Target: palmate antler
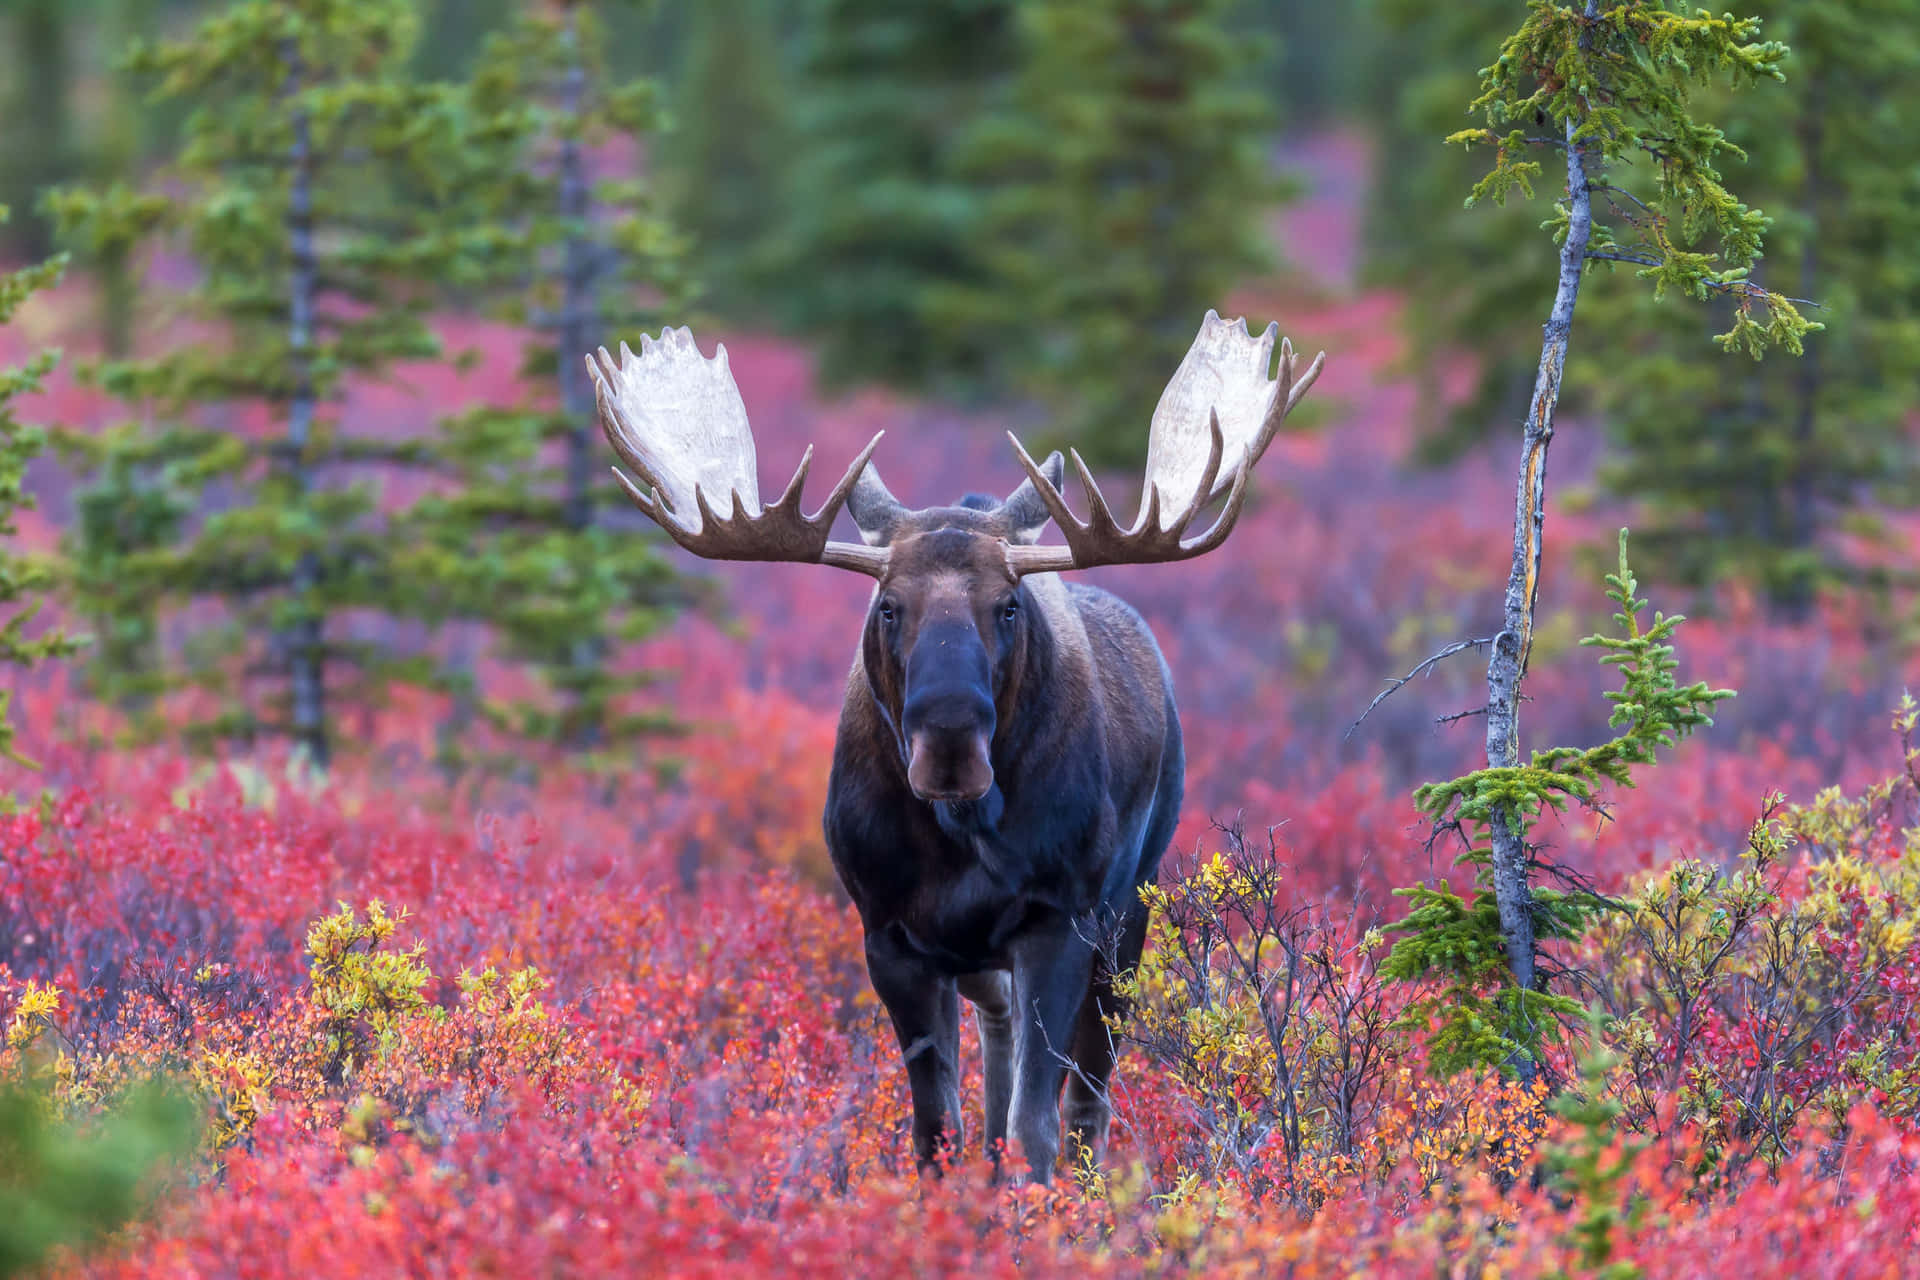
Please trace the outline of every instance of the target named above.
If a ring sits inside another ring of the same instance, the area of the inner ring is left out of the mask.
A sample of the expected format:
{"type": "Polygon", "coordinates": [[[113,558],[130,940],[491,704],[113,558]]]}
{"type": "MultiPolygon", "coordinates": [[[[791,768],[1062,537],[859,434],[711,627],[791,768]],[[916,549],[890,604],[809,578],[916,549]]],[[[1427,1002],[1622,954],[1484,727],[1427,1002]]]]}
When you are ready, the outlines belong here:
{"type": "MultiPolygon", "coordinates": [[[[887,547],[830,541],[828,533],[884,433],[875,434],[813,516],[802,515],[799,502],[814,450],[809,445],[793,478],[776,503],[762,508],[757,487],[756,445],[722,345],[711,360],[701,356],[688,328],[666,329],[658,341],[643,335],[637,357],[622,343],[617,364],[604,348],[586,358],[595,384],[601,425],[612,447],[646,487],[615,468],[616,476],[633,502],[683,547],[708,559],[818,562],[880,578],[890,562],[887,547]],[[708,498],[723,494],[729,511],[717,514],[708,498]]],[[[1063,546],[1008,545],[1007,564],[1016,575],[1191,558],[1219,546],[1231,532],[1244,502],[1248,477],[1293,406],[1316,380],[1325,362],[1323,351],[1296,380],[1291,343],[1281,340],[1278,378],[1267,377],[1277,325],[1253,339],[1242,319],[1227,324],[1211,309],[1152,416],[1141,513],[1130,528],[1122,529],[1077,450],[1071,454],[1090,508],[1085,523],[1073,515],[1059,489],[1010,433],[1019,460],[1067,544],[1063,546]],[[1201,510],[1225,491],[1222,513],[1207,531],[1189,539],[1185,531],[1201,510]],[[1166,495],[1188,495],[1168,507],[1166,495]]]]}
{"type": "Polygon", "coordinates": [[[1255,340],[1241,318],[1228,324],[1210,309],[1189,351],[1163,393],[1152,419],[1141,510],[1133,526],[1122,530],[1077,449],[1069,452],[1087,498],[1090,517],[1082,523],[1015,436],[1008,433],[1021,463],[1066,540],[1066,546],[1018,546],[1009,548],[1009,564],[1020,574],[1188,559],[1218,547],[1232,530],[1243,505],[1248,477],[1292,408],[1319,377],[1326,357],[1322,351],[1297,380],[1291,342],[1281,339],[1278,378],[1267,377],[1278,325],[1272,324],[1255,340]],[[1188,540],[1184,534],[1196,515],[1224,490],[1228,499],[1219,517],[1207,531],[1188,540]],[[1179,505],[1166,507],[1167,495],[1175,495],[1179,505]]]}
{"type": "Polygon", "coordinates": [[[616,453],[651,487],[651,494],[616,467],[613,472],[633,502],[687,550],[709,559],[816,562],[878,576],[888,563],[886,549],[829,540],[831,526],[884,433],[877,433],[859,454],[813,516],[802,515],[799,502],[814,450],[810,443],[785,491],[773,505],[762,508],[757,485],[756,447],[723,344],[710,360],[701,356],[688,327],[664,330],[659,341],[642,334],[639,357],[622,342],[617,365],[604,347],[587,357],[603,431],[616,453]],[[708,495],[725,495],[728,514],[716,514],[708,495]]]}

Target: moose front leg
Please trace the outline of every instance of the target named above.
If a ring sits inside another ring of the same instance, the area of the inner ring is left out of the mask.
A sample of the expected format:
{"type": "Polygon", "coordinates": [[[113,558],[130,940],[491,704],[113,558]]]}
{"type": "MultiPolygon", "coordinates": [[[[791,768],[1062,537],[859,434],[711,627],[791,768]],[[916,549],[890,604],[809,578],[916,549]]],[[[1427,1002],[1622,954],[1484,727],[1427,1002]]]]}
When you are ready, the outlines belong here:
{"type": "Polygon", "coordinates": [[[1016,946],[1013,979],[1014,997],[1014,1080],[1010,1120],[1011,1131],[1027,1161],[1033,1181],[1049,1183],[1060,1149],[1060,1097],[1080,1008],[1087,995],[1093,960],[1093,946],[1066,920],[1051,928],[1028,936],[1016,946]]]}
{"type": "Polygon", "coordinates": [[[871,983],[888,1011],[902,1051],[912,1100],[914,1149],[921,1171],[939,1172],[941,1160],[959,1152],[965,1142],[959,1094],[958,1045],[958,996],[954,980],[940,975],[913,954],[870,934],[865,948],[871,983]]]}
{"type": "Polygon", "coordinates": [[[1008,1134],[1008,1121],[1013,1082],[1014,1028],[1011,975],[1005,970],[990,970],[963,976],[958,981],[959,992],[973,1003],[982,1052],[986,1148],[997,1174],[1008,1134]]]}

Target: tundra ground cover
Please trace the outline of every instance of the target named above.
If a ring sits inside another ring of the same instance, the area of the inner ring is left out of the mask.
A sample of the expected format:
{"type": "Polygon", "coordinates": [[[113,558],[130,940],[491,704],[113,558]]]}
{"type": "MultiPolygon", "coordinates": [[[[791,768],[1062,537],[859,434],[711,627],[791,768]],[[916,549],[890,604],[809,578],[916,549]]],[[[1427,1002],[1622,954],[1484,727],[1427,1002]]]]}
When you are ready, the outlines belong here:
{"type": "MultiPolygon", "coordinates": [[[[976,1159],[931,1189],[917,1186],[905,1140],[906,1100],[888,1031],[859,970],[857,921],[832,895],[740,847],[683,886],[680,842],[733,824],[724,795],[677,807],[670,788],[631,787],[616,808],[565,777],[543,783],[519,813],[452,795],[436,811],[364,774],[312,792],[294,779],[42,742],[55,799],[0,822],[0,915],[9,945],[0,980],[0,1075],[41,1079],[55,1105],[84,1116],[156,1072],[187,1081],[208,1120],[201,1147],[170,1181],[155,1220],[65,1270],[97,1275],[596,1271],[688,1275],[838,1268],[852,1249],[877,1273],[1493,1274],[1532,1274],[1609,1259],[1651,1275],[1720,1275],[1730,1256],[1764,1273],[1897,1275],[1913,1245],[1920,953],[1911,927],[1920,869],[1906,784],[1771,814],[1727,870],[1703,858],[1621,884],[1628,907],[1572,956],[1594,975],[1616,1063],[1588,1065],[1604,1115],[1561,1118],[1497,1082],[1429,1073],[1420,1028],[1395,1025],[1409,997],[1380,983],[1365,918],[1293,885],[1287,838],[1215,832],[1172,869],[1132,1028],[1110,1166],[1050,1192],[991,1190],[976,1159]],[[1566,1173],[1503,1195],[1497,1180],[1545,1153],[1566,1173]],[[1224,960],[1262,935],[1267,954],[1244,972],[1224,960]]],[[[1317,801],[1319,838],[1360,838],[1338,797],[1317,801]]],[[[799,844],[812,815],[785,818],[799,844]]]]}
{"type": "MultiPolygon", "coordinates": [[[[1919,866],[1913,786],[1886,715],[1915,673],[1900,600],[1827,602],[1804,625],[1771,624],[1736,587],[1702,604],[1681,642],[1686,671],[1741,692],[1644,787],[1551,826],[1556,853],[1623,905],[1559,960],[1586,976],[1565,987],[1611,1019],[1586,1060],[1555,1064],[1578,1102],[1553,1109],[1494,1080],[1434,1072],[1409,992],[1379,980],[1394,886],[1467,878],[1427,841],[1408,792],[1473,760],[1477,727],[1433,722],[1481,701],[1470,662],[1405,687],[1346,736],[1380,683],[1493,618],[1511,508],[1504,457],[1475,456],[1439,472],[1409,467],[1415,386],[1398,371],[1395,298],[1295,293],[1235,300],[1331,358],[1316,425],[1275,445],[1230,549],[1190,565],[1096,572],[1149,618],[1176,674],[1191,757],[1190,803],[1161,890],[1159,937],[1138,979],[1109,1166],[1046,1192],[988,1188],[977,1159],[924,1188],[912,1172],[898,1054],[860,970],[858,924],[832,887],[818,824],[835,713],[865,589],[838,575],[774,565],[716,568],[733,617],[691,616],[622,661],[660,674],[644,701],[682,722],[652,758],[619,769],[447,775],[435,762],[447,708],[422,695],[360,712],[325,787],[267,757],[212,765],[116,742],[117,721],[58,670],[21,688],[17,715],[49,799],[0,821],[0,1079],[28,1080],[83,1124],[155,1073],[186,1082],[207,1121],[201,1147],[166,1180],[152,1221],[56,1269],[75,1274],[835,1273],[1032,1274],[1758,1274],[1901,1275],[1915,1246],[1919,866]]],[[[769,472],[784,472],[807,440],[842,458],[884,426],[883,470],[903,500],[928,503],[1015,480],[994,422],[869,394],[825,405],[797,348],[743,334],[728,343],[769,472]]],[[[1589,743],[1605,737],[1604,675],[1573,643],[1607,607],[1594,584],[1624,511],[1590,500],[1556,527],[1524,723],[1531,743],[1589,743]]],[[[356,423],[402,433],[450,395],[454,373],[414,369],[406,393],[354,389],[356,423]]],[[[1597,459],[1570,428],[1555,462],[1559,493],[1579,496],[1597,459]]],[[[105,410],[60,380],[29,416],[80,424],[105,410]]],[[[65,520],[62,480],[50,465],[36,476],[42,539],[65,520]]]]}

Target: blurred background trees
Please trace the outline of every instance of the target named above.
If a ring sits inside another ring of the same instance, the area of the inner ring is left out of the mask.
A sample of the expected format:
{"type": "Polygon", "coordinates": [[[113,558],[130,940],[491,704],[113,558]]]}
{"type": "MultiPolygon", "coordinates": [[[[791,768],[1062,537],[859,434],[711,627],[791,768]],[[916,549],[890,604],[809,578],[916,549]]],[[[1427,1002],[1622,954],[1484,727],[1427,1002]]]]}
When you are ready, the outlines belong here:
{"type": "MultiPolygon", "coordinates": [[[[207,740],[286,730],[322,754],[334,697],[350,703],[410,684],[452,695],[443,744],[476,719],[572,747],[611,746],[652,723],[630,711],[641,675],[622,653],[695,596],[606,494],[584,385],[567,353],[680,318],[714,329],[781,330],[809,346],[828,391],[872,385],[1032,418],[1108,465],[1132,462],[1144,418],[1203,310],[1234,295],[1288,303],[1321,287],[1270,245],[1291,142],[1337,132],[1372,152],[1362,279],[1405,296],[1406,361],[1428,388],[1417,407],[1429,459],[1484,447],[1523,417],[1553,249],[1538,206],[1461,209],[1474,162],[1442,139],[1464,127],[1481,65],[1526,7],[1518,0],[1320,5],[1300,0],[654,0],[107,1],[85,6],[16,0],[0,8],[9,127],[0,139],[0,196],[17,211],[0,242],[15,265],[67,248],[87,315],[76,363],[125,404],[118,427],[57,432],[76,479],[64,576],[93,637],[91,687],[135,711],[185,683],[208,685],[207,740]],[[431,367],[450,384],[438,414],[401,440],[357,429],[354,391],[431,367]],[[311,119],[312,326],[301,348],[290,156],[299,115],[311,119]],[[511,405],[473,389],[489,371],[460,363],[480,318],[509,332],[520,353],[511,405]],[[279,42],[326,24],[295,85],[279,42]],[[487,660],[527,673],[509,692],[480,685],[487,660]],[[1474,389],[1463,402],[1442,383],[1464,365],[1474,389]]],[[[1919,171],[1902,128],[1920,80],[1920,0],[1756,0],[1766,37],[1793,47],[1779,93],[1701,98],[1732,144],[1725,178],[1772,220],[1756,280],[1822,304],[1808,359],[1757,366],[1712,352],[1732,304],[1649,299],[1625,264],[1592,268],[1581,322],[1609,330],[1604,359],[1575,357],[1566,412],[1595,416],[1607,440],[1596,482],[1631,505],[1648,576],[1699,591],[1752,582],[1782,617],[1799,616],[1820,592],[1884,587],[1908,575],[1874,544],[1875,526],[1913,502],[1911,394],[1920,353],[1919,171]]]]}
{"type": "Polygon", "coordinates": [[[1839,535],[1874,533],[1859,499],[1875,496],[1910,505],[1916,476],[1908,427],[1920,365],[1920,172],[1911,138],[1902,125],[1920,109],[1920,6],[1895,0],[1778,0],[1753,6],[1769,36],[1791,47],[1787,78],[1777,92],[1739,96],[1729,103],[1728,138],[1747,153],[1739,172],[1742,194],[1772,217],[1765,274],[1774,287],[1821,304],[1807,314],[1826,326],[1800,360],[1723,370],[1706,359],[1708,334],[1725,327],[1726,301],[1707,317],[1692,315],[1682,299],[1656,303],[1637,293],[1615,301],[1602,323],[1632,337],[1629,359],[1593,365],[1589,375],[1617,448],[1603,475],[1611,489],[1645,499],[1649,516],[1640,533],[1667,573],[1704,587],[1729,574],[1751,574],[1783,614],[1803,617],[1823,583],[1884,582],[1886,572],[1863,566],[1839,535]]]}
{"type": "MultiPolygon", "coordinates": [[[[1574,363],[1575,409],[1602,414],[1612,446],[1600,477],[1607,488],[1642,505],[1636,528],[1647,564],[1670,580],[1703,589],[1734,575],[1753,578],[1783,616],[1802,616],[1821,586],[1885,581],[1887,571],[1862,562],[1858,503],[1873,495],[1907,505],[1913,499],[1912,414],[1916,328],[1915,150],[1901,129],[1920,70],[1920,6],[1905,0],[1754,3],[1764,38],[1788,45],[1784,82],[1774,93],[1703,93],[1703,104],[1738,151],[1721,163],[1730,184],[1770,219],[1766,251],[1752,277],[1784,293],[1820,303],[1806,315],[1826,327],[1802,360],[1738,366],[1711,359],[1713,338],[1732,322],[1732,299],[1699,309],[1677,295],[1654,299],[1632,282],[1633,266],[1590,267],[1592,322],[1625,339],[1625,349],[1574,363]]],[[[1512,24],[1512,6],[1490,3],[1442,6],[1378,0],[1380,50],[1371,98],[1383,149],[1372,224],[1375,278],[1409,289],[1415,367],[1435,373],[1451,354],[1477,360],[1477,394],[1431,428],[1432,453],[1447,457],[1523,416],[1537,343],[1538,280],[1550,272],[1551,245],[1529,232],[1542,213],[1526,204],[1466,211],[1443,195],[1471,184],[1472,157],[1435,141],[1468,125],[1458,106],[1472,96],[1479,58],[1512,24]]]]}
{"type": "Polygon", "coordinates": [[[777,189],[779,220],[770,240],[765,280],[780,322],[816,344],[821,379],[831,387],[866,380],[910,388],[962,391],[986,376],[993,352],[990,336],[976,330],[944,331],[929,313],[937,290],[987,281],[984,194],[959,171],[959,155],[970,128],[1005,95],[1015,64],[1017,40],[1014,0],[935,0],[904,6],[884,0],[814,0],[806,6],[796,49],[798,68],[787,101],[792,120],[791,163],[777,189]]]}
{"type": "Polygon", "coordinates": [[[1278,195],[1270,158],[1274,104],[1253,88],[1249,72],[1265,41],[1231,28],[1238,0],[1207,0],[1172,6],[1153,0],[1034,0],[1019,11],[1020,66],[1002,99],[969,129],[959,148],[959,171],[975,189],[980,278],[939,281],[923,290],[953,346],[976,334],[991,374],[1042,399],[1054,424],[1039,443],[1073,442],[1094,463],[1140,461],[1146,442],[1138,424],[1147,420],[1206,310],[1268,265],[1263,216],[1278,195]]]}
{"type": "MultiPolygon", "coordinates": [[[[8,546],[0,546],[0,663],[20,667],[72,652],[76,644],[58,630],[27,632],[44,603],[54,576],[47,565],[8,546]]],[[[23,366],[0,368],[0,538],[12,539],[18,535],[17,513],[34,505],[33,496],[24,489],[28,465],[43,451],[47,439],[43,429],[21,422],[11,402],[22,394],[38,390],[58,359],[55,353],[39,353],[23,366]]],[[[67,264],[61,257],[15,271],[0,273],[0,326],[6,325],[29,297],[56,282],[67,264]]],[[[0,756],[23,762],[13,744],[15,729],[10,716],[12,690],[0,691],[0,756]]],[[[10,209],[0,204],[0,227],[10,218],[10,209]]]]}
{"type": "Polygon", "coordinates": [[[389,683],[426,674],[421,658],[349,631],[340,621],[349,611],[440,621],[450,609],[449,567],[401,536],[383,494],[393,470],[431,466],[427,441],[368,438],[340,416],[348,377],[383,374],[395,361],[437,358],[442,348],[428,316],[445,284],[476,277],[489,245],[464,232],[465,203],[476,179],[491,177],[450,86],[414,81],[404,73],[419,27],[410,0],[293,0],[211,11],[186,36],[136,48],[127,71],[155,79],[161,97],[194,104],[155,195],[126,199],[122,187],[54,190],[46,206],[87,244],[132,243],[163,232],[188,255],[194,274],[185,323],[199,328],[148,357],[99,363],[90,373],[135,415],[118,428],[74,443],[96,470],[71,547],[79,610],[112,630],[124,618],[143,619],[139,643],[103,645],[98,656],[103,683],[149,695],[179,681],[213,695],[189,731],[209,741],[283,735],[324,765],[333,739],[331,700],[379,699],[389,683]],[[177,656],[155,653],[146,622],[162,604],[183,609],[219,601],[177,656]]]}
{"type": "MultiPolygon", "coordinates": [[[[494,627],[504,655],[532,665],[545,695],[483,706],[514,732],[569,746],[600,748],[622,742],[652,722],[622,716],[616,701],[642,677],[609,670],[609,650],[652,632],[680,594],[651,540],[608,525],[609,510],[626,511],[603,460],[584,353],[677,318],[691,292],[682,270],[684,247],[646,178],[602,172],[643,154],[660,126],[654,82],[614,72],[605,57],[607,24],[624,6],[571,3],[524,10],[487,39],[474,65],[466,102],[474,135],[467,145],[489,178],[475,185],[471,231],[484,278],[473,299],[525,336],[514,402],[479,404],[444,422],[437,452],[456,483],[420,501],[404,522],[399,538],[431,565],[422,576],[445,585],[447,614],[494,627]],[[625,157],[598,160],[616,145],[625,157]]],[[[450,672],[458,708],[447,739],[457,741],[465,714],[484,705],[469,664],[450,672]]]]}

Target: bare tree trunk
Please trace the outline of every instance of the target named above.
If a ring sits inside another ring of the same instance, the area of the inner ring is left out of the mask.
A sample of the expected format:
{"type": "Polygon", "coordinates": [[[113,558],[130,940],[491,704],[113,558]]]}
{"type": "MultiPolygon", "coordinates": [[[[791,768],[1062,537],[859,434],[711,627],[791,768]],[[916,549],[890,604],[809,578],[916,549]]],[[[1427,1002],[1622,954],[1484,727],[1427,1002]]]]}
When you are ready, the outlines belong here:
{"type": "MultiPolygon", "coordinates": [[[[315,407],[311,365],[317,283],[311,188],[313,164],[309,122],[303,108],[292,111],[291,180],[286,224],[290,254],[289,343],[294,389],[289,405],[284,464],[296,496],[305,496],[311,484],[305,453],[310,441],[315,407]]],[[[298,613],[287,637],[290,667],[292,732],[296,743],[316,766],[325,768],[330,757],[325,723],[322,619],[312,598],[319,584],[320,564],[311,552],[302,555],[295,568],[291,585],[298,613]]],[[[297,46],[289,42],[286,96],[290,98],[301,88],[302,69],[297,46]]]]}
{"type": "MultiPolygon", "coordinates": [[[[594,399],[582,362],[598,340],[595,289],[598,254],[586,228],[591,196],[584,152],[577,134],[570,133],[563,139],[559,161],[561,215],[574,226],[564,251],[562,309],[557,330],[557,369],[561,411],[568,424],[564,516],[569,531],[583,533],[594,521],[592,481],[594,468],[594,399]]],[[[569,118],[576,118],[583,108],[587,79],[580,49],[576,10],[567,6],[566,46],[569,60],[563,87],[563,108],[569,118]]],[[[576,638],[570,660],[577,676],[597,668],[603,657],[597,635],[576,638]]],[[[597,746],[601,727],[584,715],[571,734],[575,746],[597,746]]]]}
{"type": "MultiPolygon", "coordinates": [[[[1555,413],[1591,229],[1591,195],[1584,146],[1575,139],[1576,123],[1565,125],[1569,224],[1561,252],[1558,285],[1551,314],[1543,329],[1543,343],[1525,430],[1517,488],[1512,560],[1504,601],[1503,628],[1495,639],[1488,670],[1487,755],[1489,768],[1512,768],[1520,763],[1518,714],[1520,686],[1530,654],[1542,556],[1547,452],[1553,436],[1555,413]]],[[[1529,849],[1511,814],[1496,806],[1492,814],[1492,875],[1507,958],[1517,986],[1535,990],[1538,982],[1533,906],[1528,880],[1529,849]]],[[[1523,1080],[1533,1080],[1538,1065],[1529,1057],[1514,1063],[1523,1080]]]]}

